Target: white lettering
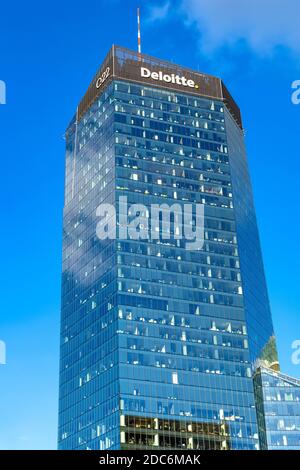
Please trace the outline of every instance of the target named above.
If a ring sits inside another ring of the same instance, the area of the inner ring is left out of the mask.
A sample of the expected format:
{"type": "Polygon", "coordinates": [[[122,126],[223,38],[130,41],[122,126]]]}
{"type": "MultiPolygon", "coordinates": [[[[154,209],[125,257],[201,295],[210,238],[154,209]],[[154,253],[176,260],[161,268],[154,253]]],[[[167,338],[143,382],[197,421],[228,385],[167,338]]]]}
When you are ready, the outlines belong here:
{"type": "Polygon", "coordinates": [[[110,74],[110,67],[107,67],[103,73],[99,76],[96,82],[96,88],[100,88],[102,84],[103,84],[110,74]]]}
{"type": "Polygon", "coordinates": [[[292,84],[292,89],[296,89],[295,90],[292,94],[292,103],[296,105],[300,104],[300,80],[295,80],[292,84]]]}
{"type": "Polygon", "coordinates": [[[149,69],[142,67],[141,68],[141,76],[146,78],[149,77],[150,77],[151,73],[149,69]]]}
{"type": "Polygon", "coordinates": [[[6,365],[6,345],[4,341],[0,340],[0,364],[4,365],[5,363],[6,365]]]}
{"type": "Polygon", "coordinates": [[[0,104],[6,104],[6,86],[4,81],[0,80],[0,104]]]}
{"type": "Polygon", "coordinates": [[[114,207],[110,204],[102,204],[97,207],[96,215],[102,219],[97,223],[96,230],[97,235],[100,240],[111,239],[116,239],[116,212],[114,207]]]}
{"type": "Polygon", "coordinates": [[[184,86],[184,87],[197,88],[199,88],[198,87],[192,79],[188,79],[184,76],[175,75],[173,72],[170,76],[170,74],[165,74],[161,71],[156,72],[156,71],[150,72],[152,71],[145,67],[141,67],[141,77],[145,78],[149,78],[149,77],[155,80],[163,81],[167,83],[171,83],[184,86]]]}
{"type": "Polygon", "coordinates": [[[299,365],[300,363],[300,340],[295,340],[292,344],[292,349],[295,349],[294,353],[292,355],[291,359],[293,364],[295,365],[299,365]]]}

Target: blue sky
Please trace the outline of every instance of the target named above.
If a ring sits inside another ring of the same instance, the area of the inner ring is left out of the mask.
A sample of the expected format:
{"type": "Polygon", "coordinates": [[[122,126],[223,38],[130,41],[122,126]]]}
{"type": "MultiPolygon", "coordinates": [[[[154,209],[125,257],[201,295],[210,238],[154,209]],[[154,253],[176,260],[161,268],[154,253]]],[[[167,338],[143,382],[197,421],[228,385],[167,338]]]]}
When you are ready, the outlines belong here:
{"type": "Polygon", "coordinates": [[[269,292],[282,370],[300,378],[300,366],[291,363],[291,343],[300,337],[299,298],[299,150],[300,107],[291,104],[291,83],[300,77],[300,31],[298,26],[300,7],[296,0],[259,0],[243,1],[199,0],[145,1],[91,0],[87,3],[74,0],[37,2],[1,2],[0,77],[7,84],[7,105],[0,105],[0,130],[2,229],[0,234],[2,247],[0,338],[7,344],[7,365],[0,367],[0,449],[43,449],[56,447],[61,244],[64,170],[64,131],[83,93],[112,43],[136,49],[136,8],[139,2],[142,13],[142,48],[144,52],[222,77],[240,106],[242,111],[269,292]]]}

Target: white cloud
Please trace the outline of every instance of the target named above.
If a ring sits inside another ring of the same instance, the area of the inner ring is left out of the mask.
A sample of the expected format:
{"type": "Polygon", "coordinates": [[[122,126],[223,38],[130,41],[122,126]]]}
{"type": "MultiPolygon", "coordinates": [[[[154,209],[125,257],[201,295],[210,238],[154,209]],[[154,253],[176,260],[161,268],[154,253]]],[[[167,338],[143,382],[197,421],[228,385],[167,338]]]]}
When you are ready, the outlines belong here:
{"type": "Polygon", "coordinates": [[[167,2],[160,6],[156,5],[152,6],[149,10],[148,16],[147,19],[149,22],[152,22],[165,19],[167,16],[169,12],[170,8],[170,1],[167,1],[167,2]]]}
{"type": "Polygon", "coordinates": [[[207,51],[212,51],[226,45],[233,45],[240,40],[245,40],[254,51],[263,54],[268,54],[277,46],[285,46],[296,52],[300,52],[300,29],[299,25],[300,5],[299,0],[181,0],[181,11],[189,23],[195,24],[202,36],[201,47],[207,51]]]}

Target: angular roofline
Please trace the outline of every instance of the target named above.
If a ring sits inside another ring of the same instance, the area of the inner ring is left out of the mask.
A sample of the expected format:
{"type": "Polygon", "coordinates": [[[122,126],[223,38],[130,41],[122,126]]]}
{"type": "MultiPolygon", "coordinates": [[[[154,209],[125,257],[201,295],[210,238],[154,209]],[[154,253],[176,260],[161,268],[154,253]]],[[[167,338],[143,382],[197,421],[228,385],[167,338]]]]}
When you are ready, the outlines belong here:
{"type": "Polygon", "coordinates": [[[289,384],[294,385],[300,387],[300,379],[295,378],[281,372],[273,370],[263,366],[262,366],[257,370],[256,374],[261,373],[265,373],[271,376],[274,376],[280,378],[285,381],[291,383],[289,384]]]}
{"type": "Polygon", "coordinates": [[[115,79],[135,82],[149,86],[157,87],[172,90],[179,93],[187,93],[192,95],[205,97],[211,99],[217,99],[223,101],[228,110],[239,127],[243,129],[240,109],[228,90],[223,81],[218,77],[195,70],[148,54],[140,54],[136,51],[113,44],[109,50],[93,78],[86,92],[78,105],[78,119],[80,119],[100,95],[108,83],[115,79]],[[173,83],[161,83],[151,79],[143,78],[136,72],[141,63],[152,65],[156,69],[160,67],[166,70],[166,74],[171,73],[189,73],[196,83],[194,89],[173,83]],[[102,81],[102,76],[106,69],[109,69],[108,77],[102,81]],[[197,77],[199,77],[199,87],[197,83],[197,77]]]}

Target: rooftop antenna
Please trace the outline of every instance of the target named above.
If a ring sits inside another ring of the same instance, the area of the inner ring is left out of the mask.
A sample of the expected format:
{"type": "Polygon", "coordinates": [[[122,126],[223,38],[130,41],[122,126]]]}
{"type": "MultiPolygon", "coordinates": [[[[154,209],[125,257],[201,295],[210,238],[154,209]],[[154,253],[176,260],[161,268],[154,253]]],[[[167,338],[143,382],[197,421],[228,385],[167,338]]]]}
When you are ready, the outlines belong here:
{"type": "Polygon", "coordinates": [[[137,8],[137,17],[138,33],[138,53],[141,54],[141,39],[140,22],[140,8],[137,8]]]}

